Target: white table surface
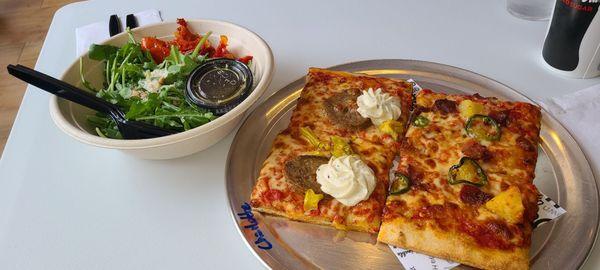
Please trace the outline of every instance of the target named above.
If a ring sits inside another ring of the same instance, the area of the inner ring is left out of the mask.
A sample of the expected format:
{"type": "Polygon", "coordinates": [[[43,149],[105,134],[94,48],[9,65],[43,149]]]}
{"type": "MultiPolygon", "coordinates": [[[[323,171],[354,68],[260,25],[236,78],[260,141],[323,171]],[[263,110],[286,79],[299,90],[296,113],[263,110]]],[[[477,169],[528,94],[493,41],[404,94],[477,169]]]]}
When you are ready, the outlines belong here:
{"type": "MultiPolygon", "coordinates": [[[[236,231],[227,206],[224,184],[224,165],[233,134],[209,149],[189,157],[167,161],[149,161],[132,158],[117,151],[101,149],[81,144],[59,131],[51,121],[48,111],[48,94],[29,86],[0,163],[0,269],[238,269],[259,269],[263,266],[251,253],[236,231]]],[[[41,71],[58,77],[75,58],[75,27],[106,19],[113,13],[126,14],[152,8],[160,9],[165,20],[173,20],[178,17],[222,19],[246,26],[259,34],[271,45],[275,58],[276,72],[269,91],[275,91],[303,75],[310,66],[325,67],[351,61],[384,58],[403,58],[433,61],[468,69],[493,78],[535,98],[561,95],[600,83],[600,79],[576,80],[557,76],[542,65],[540,53],[547,22],[534,22],[517,19],[505,12],[504,1],[457,0],[449,1],[391,1],[372,3],[361,1],[305,1],[186,0],[181,2],[160,0],[128,1],[107,0],[76,3],[63,7],[55,15],[36,66],[41,71]]],[[[596,249],[586,265],[586,269],[600,268],[600,252],[596,249]]]]}

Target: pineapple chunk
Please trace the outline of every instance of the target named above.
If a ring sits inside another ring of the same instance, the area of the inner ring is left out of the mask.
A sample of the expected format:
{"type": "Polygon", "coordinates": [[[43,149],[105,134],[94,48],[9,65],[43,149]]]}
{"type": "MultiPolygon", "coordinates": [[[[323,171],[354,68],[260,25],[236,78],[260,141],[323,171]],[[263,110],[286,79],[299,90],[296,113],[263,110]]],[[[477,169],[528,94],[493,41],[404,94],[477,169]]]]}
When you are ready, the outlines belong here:
{"type": "Polygon", "coordinates": [[[318,208],[318,205],[319,201],[323,199],[324,195],[322,194],[316,194],[312,189],[308,189],[305,193],[304,203],[303,207],[304,211],[308,211],[313,210],[318,208]]]}
{"type": "Polygon", "coordinates": [[[399,136],[403,131],[403,126],[401,122],[393,120],[388,120],[379,125],[379,130],[383,132],[384,133],[388,134],[395,140],[397,140],[399,136]]]}
{"type": "Polygon", "coordinates": [[[497,215],[505,219],[507,222],[515,224],[522,220],[524,212],[524,207],[521,199],[521,195],[519,190],[516,186],[512,186],[506,190],[501,192],[489,201],[484,205],[488,210],[497,215]]]}
{"type": "Polygon", "coordinates": [[[461,102],[460,103],[458,107],[460,114],[463,118],[467,119],[476,114],[481,114],[483,111],[484,107],[482,104],[471,101],[473,100],[466,99],[461,102]]]}

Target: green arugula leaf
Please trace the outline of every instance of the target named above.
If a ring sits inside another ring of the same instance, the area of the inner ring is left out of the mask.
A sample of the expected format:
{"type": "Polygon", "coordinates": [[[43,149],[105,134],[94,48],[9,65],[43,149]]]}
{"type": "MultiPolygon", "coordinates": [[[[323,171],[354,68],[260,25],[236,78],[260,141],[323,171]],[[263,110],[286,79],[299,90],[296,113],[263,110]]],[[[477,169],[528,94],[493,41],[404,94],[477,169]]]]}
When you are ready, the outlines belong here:
{"type": "Polygon", "coordinates": [[[95,92],[99,91],[93,87],[85,78],[83,71],[83,58],[80,58],[79,61],[79,69],[81,84],[89,90],[95,92]]]}
{"type": "Polygon", "coordinates": [[[107,60],[111,59],[116,53],[119,49],[120,48],[110,45],[105,45],[91,44],[88,53],[88,57],[93,60],[99,60],[97,61],[107,60]]]}
{"type": "Polygon", "coordinates": [[[127,99],[131,98],[132,94],[132,89],[129,87],[121,85],[122,84],[117,84],[116,88],[117,88],[118,91],[120,96],[124,99],[127,99]]]}
{"type": "MultiPolygon", "coordinates": [[[[176,46],[171,46],[170,54],[163,62],[157,65],[148,51],[142,50],[141,45],[134,39],[132,34],[128,31],[130,41],[119,48],[108,45],[95,45],[90,48],[90,58],[96,60],[105,62],[105,77],[104,88],[97,91],[96,95],[101,98],[119,106],[126,113],[125,118],[144,122],[175,131],[185,131],[207,123],[217,118],[212,113],[188,102],[185,96],[185,88],[189,74],[208,59],[208,55],[198,55],[201,47],[210,34],[206,34],[203,39],[191,54],[182,54],[176,46]],[[166,77],[158,81],[161,85],[157,92],[150,92],[142,88],[142,83],[146,78],[145,73],[154,71],[158,69],[166,70],[166,77]],[[134,90],[139,91],[140,94],[133,95],[134,90]]],[[[87,117],[87,121],[99,136],[110,138],[123,139],[115,122],[109,116],[98,113],[87,117]]],[[[92,88],[83,76],[83,66],[80,70],[82,85],[92,88]]]]}

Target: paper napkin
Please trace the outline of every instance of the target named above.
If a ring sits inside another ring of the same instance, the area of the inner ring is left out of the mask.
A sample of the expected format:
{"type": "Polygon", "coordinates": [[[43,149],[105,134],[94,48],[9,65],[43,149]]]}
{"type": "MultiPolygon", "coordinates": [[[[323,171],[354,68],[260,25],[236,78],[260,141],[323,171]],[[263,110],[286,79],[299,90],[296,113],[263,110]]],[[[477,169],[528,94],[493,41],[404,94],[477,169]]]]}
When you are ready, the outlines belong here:
{"type": "Polygon", "coordinates": [[[548,111],[561,122],[561,124],[567,128],[579,144],[589,160],[593,169],[594,169],[597,176],[600,168],[600,143],[598,142],[600,131],[600,121],[598,117],[600,116],[600,84],[576,92],[559,97],[545,99],[539,102],[542,107],[548,111]]]}
{"type": "MultiPolygon", "coordinates": [[[[76,42],[77,56],[80,56],[86,52],[91,44],[103,42],[110,37],[109,30],[109,16],[107,16],[105,21],[98,22],[83,26],[76,29],[76,42]]],[[[142,12],[134,13],[139,26],[160,22],[162,21],[159,10],[147,10],[142,12]]],[[[119,18],[124,31],[126,26],[125,21],[125,15],[120,17],[119,18]]]]}

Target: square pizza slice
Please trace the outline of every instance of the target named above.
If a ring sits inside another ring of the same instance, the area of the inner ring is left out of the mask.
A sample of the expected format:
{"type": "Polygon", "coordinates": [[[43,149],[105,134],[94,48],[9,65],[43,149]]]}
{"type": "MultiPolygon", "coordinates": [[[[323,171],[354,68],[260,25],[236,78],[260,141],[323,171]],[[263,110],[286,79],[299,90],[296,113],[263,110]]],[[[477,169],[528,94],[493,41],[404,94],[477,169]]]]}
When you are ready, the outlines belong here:
{"type": "Polygon", "coordinates": [[[332,226],[338,229],[362,231],[372,233],[379,231],[381,216],[387,192],[389,174],[394,154],[382,146],[358,138],[354,140],[347,140],[338,137],[332,147],[338,150],[328,152],[318,149],[311,140],[291,134],[290,130],[286,129],[276,137],[270,152],[261,169],[251,195],[251,204],[256,211],[282,216],[294,220],[332,226]],[[321,177],[318,183],[317,177],[321,177]]]}
{"type": "Polygon", "coordinates": [[[401,138],[404,132],[404,128],[408,120],[412,104],[412,84],[402,80],[393,79],[314,68],[310,68],[296,108],[292,114],[290,126],[292,133],[298,134],[301,128],[309,128],[318,136],[359,137],[377,144],[393,145],[401,138]]]}
{"type": "Polygon", "coordinates": [[[537,155],[541,116],[540,108],[529,103],[501,101],[495,98],[484,98],[476,94],[471,96],[439,94],[425,89],[416,95],[416,104],[400,152],[399,164],[387,199],[378,240],[385,243],[484,269],[528,269],[532,224],[537,212],[537,190],[533,183],[537,155]]]}

